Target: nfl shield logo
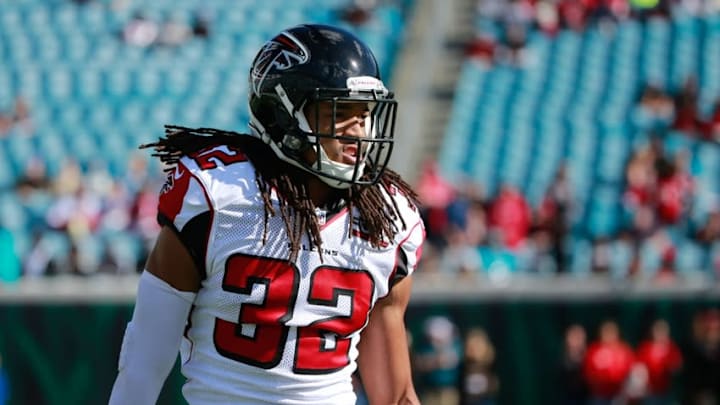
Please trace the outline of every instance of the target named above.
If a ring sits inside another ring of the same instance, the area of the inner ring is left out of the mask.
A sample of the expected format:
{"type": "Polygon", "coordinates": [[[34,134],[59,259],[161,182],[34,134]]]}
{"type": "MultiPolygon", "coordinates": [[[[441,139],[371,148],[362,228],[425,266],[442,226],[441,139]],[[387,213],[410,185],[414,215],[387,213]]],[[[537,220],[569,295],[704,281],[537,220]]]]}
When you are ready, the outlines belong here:
{"type": "Polygon", "coordinates": [[[318,219],[318,222],[320,226],[321,226],[325,225],[327,217],[327,213],[324,209],[316,208],[315,212],[318,219]]]}

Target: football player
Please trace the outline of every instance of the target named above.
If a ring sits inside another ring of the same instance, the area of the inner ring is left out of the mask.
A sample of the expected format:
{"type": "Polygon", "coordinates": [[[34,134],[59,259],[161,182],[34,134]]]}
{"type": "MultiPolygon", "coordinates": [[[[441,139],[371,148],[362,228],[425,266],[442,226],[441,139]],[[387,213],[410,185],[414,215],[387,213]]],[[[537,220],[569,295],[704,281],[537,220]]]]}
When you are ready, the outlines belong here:
{"type": "Polygon", "coordinates": [[[355,404],[351,375],[358,369],[368,398],[372,404],[419,404],[411,378],[404,315],[411,291],[411,275],[418,263],[425,235],[414,191],[394,172],[386,168],[391,154],[397,103],[380,78],[377,62],[368,46],[351,33],[332,26],[300,25],[281,32],[263,46],[253,61],[249,77],[250,135],[204,128],[167,127],[166,136],[149,146],[170,167],[166,184],[161,191],[158,216],[162,228],[142,274],[133,316],[126,329],[119,360],[119,372],[110,397],[110,404],[154,404],[179,351],[186,382],[182,392],[189,404],[355,404]]]}

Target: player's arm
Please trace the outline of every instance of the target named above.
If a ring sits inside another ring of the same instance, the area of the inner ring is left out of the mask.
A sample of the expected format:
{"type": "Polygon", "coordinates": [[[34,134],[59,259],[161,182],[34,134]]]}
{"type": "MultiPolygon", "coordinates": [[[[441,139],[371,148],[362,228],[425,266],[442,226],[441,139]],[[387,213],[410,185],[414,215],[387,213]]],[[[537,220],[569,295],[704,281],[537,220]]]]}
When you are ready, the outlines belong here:
{"type": "Polygon", "coordinates": [[[412,283],[411,277],[405,277],[394,285],[389,294],[377,302],[371,313],[369,322],[362,334],[359,344],[359,352],[358,365],[363,384],[370,403],[383,405],[394,404],[416,404],[420,403],[413,387],[404,317],[410,296],[412,283]]]}
{"type": "Polygon", "coordinates": [[[134,404],[132,405],[155,404],[164,383],[175,362],[190,309],[200,284],[200,277],[193,260],[175,231],[164,225],[148,258],[146,270],[141,276],[133,316],[125,332],[118,365],[118,372],[109,401],[110,405],[134,404]]]}

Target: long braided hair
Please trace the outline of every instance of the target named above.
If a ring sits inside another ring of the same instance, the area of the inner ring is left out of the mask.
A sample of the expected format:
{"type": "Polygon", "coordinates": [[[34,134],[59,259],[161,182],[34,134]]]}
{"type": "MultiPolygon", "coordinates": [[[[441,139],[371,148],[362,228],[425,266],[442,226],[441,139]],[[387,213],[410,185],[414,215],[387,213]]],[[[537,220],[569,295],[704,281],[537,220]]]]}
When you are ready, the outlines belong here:
{"type": "MultiPolygon", "coordinates": [[[[179,126],[165,125],[165,136],[152,143],[141,145],[140,149],[151,148],[155,151],[151,154],[167,165],[165,171],[172,171],[181,157],[192,154],[212,146],[225,145],[239,148],[254,166],[256,174],[256,182],[264,202],[265,216],[264,241],[267,236],[267,224],[270,217],[278,214],[271,200],[271,191],[275,189],[280,202],[279,211],[290,239],[290,260],[294,260],[299,252],[303,235],[307,235],[312,248],[316,248],[322,257],[320,227],[313,202],[309,196],[307,181],[308,177],[307,173],[279,159],[266,143],[254,136],[210,128],[188,128],[179,126]]],[[[338,197],[347,201],[351,213],[355,207],[359,212],[361,224],[371,245],[377,247],[392,239],[399,230],[397,223],[399,221],[403,230],[407,226],[399,211],[396,201],[385,197],[382,190],[390,194],[393,187],[405,195],[412,204],[418,205],[417,195],[407,183],[394,171],[386,169],[377,184],[363,187],[355,185],[346,190],[337,190],[338,197]]]]}

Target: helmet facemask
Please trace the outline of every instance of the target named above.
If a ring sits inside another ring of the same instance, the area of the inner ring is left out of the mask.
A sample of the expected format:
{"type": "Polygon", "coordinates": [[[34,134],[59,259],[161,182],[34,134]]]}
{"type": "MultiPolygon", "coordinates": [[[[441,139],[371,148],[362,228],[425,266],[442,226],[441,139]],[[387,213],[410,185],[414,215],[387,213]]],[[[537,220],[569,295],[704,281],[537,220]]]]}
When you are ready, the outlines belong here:
{"type": "Polygon", "coordinates": [[[342,189],[348,188],[353,185],[371,185],[378,182],[388,163],[391,156],[397,103],[390,92],[374,77],[348,78],[348,88],[340,89],[317,88],[302,98],[298,105],[293,104],[279,85],[276,88],[277,96],[285,111],[292,116],[288,130],[280,137],[268,141],[280,158],[316,176],[331,187],[342,189]],[[364,136],[359,136],[343,134],[343,128],[337,128],[338,124],[347,120],[343,112],[348,109],[355,111],[366,109],[363,118],[364,136]],[[331,159],[323,146],[323,141],[329,139],[335,140],[343,144],[346,149],[353,151],[354,163],[339,162],[331,159]]]}

